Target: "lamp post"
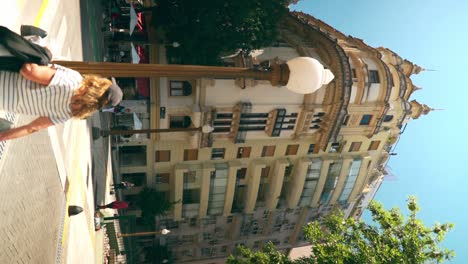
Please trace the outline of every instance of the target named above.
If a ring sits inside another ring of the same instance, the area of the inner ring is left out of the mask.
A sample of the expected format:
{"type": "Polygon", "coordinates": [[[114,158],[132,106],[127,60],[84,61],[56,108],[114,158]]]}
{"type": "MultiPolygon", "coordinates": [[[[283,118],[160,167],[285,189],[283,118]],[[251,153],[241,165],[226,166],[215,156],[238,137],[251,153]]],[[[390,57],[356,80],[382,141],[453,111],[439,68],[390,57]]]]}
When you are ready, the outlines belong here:
{"type": "Polygon", "coordinates": [[[228,67],[185,65],[157,64],[137,64],[125,63],[95,62],[61,61],[55,61],[55,63],[75,70],[83,74],[99,74],[104,76],[123,77],[175,77],[198,78],[251,78],[259,80],[269,80],[273,86],[285,86],[293,92],[303,94],[312,93],[319,89],[322,85],[327,84],[334,79],[334,74],[329,70],[324,68],[322,64],[315,59],[308,57],[297,57],[283,64],[273,64],[271,71],[261,71],[256,69],[236,67],[228,67]]]}
{"type": "Polygon", "coordinates": [[[164,235],[166,235],[170,233],[170,230],[166,229],[162,229],[159,231],[146,232],[128,233],[118,233],[118,237],[127,237],[140,236],[155,235],[159,234],[164,235]]]}
{"type": "MultiPolygon", "coordinates": [[[[102,62],[55,61],[55,63],[75,70],[83,74],[99,74],[104,76],[123,77],[182,77],[195,79],[198,78],[252,78],[258,80],[268,80],[274,86],[286,86],[290,91],[301,94],[305,94],[312,93],[333,80],[334,76],[330,70],[324,68],[322,64],[317,60],[309,57],[297,57],[282,64],[274,63],[269,71],[261,71],[256,69],[237,67],[200,66],[192,65],[149,64],[114,63],[102,62]]],[[[154,133],[167,132],[190,131],[201,131],[201,128],[189,128],[185,129],[161,129],[127,130],[101,131],[100,135],[116,135],[114,134],[126,135],[140,133],[154,133]]]]}
{"type": "Polygon", "coordinates": [[[177,132],[181,132],[198,131],[204,133],[211,133],[214,129],[209,125],[205,125],[201,127],[191,128],[178,128],[156,129],[149,129],[127,130],[100,130],[100,136],[119,135],[130,135],[137,134],[158,133],[177,132]]]}

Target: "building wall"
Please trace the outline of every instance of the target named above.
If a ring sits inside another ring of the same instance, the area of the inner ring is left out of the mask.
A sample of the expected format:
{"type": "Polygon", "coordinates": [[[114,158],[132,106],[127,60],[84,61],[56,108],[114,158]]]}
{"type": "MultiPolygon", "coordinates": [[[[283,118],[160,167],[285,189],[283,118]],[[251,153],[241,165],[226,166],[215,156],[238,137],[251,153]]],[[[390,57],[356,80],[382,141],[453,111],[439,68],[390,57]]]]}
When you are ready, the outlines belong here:
{"type": "MultiPolygon", "coordinates": [[[[168,236],[159,238],[159,242],[172,248],[178,263],[221,263],[240,244],[256,249],[271,240],[281,251],[307,244],[302,233],[302,226],[337,209],[343,209],[348,216],[358,217],[362,211],[363,203],[373,197],[382,179],[381,175],[389,156],[388,152],[399,136],[400,129],[411,109],[408,99],[414,89],[409,76],[415,68],[389,50],[371,48],[360,40],[352,38],[309,16],[296,13],[296,17],[289,17],[280,27],[279,46],[266,48],[251,59],[258,62],[276,58],[283,61],[299,56],[310,56],[318,59],[336,75],[334,81],[312,94],[304,95],[295,94],[282,87],[272,87],[268,82],[255,80],[160,78],[158,82],[159,90],[153,100],[157,108],[164,107],[166,116],[156,115],[158,128],[170,128],[173,115],[190,117],[189,127],[200,127],[206,124],[214,126],[211,143],[207,144],[205,135],[198,131],[164,133],[146,140],[124,143],[122,154],[127,160],[121,163],[120,172],[128,176],[145,174],[145,185],[165,193],[176,206],[166,217],[157,219],[157,226],[173,230],[168,236]],[[191,93],[185,96],[171,96],[171,81],[186,81],[192,86],[191,93]],[[290,124],[283,124],[277,137],[272,132],[280,114],[279,109],[284,109],[290,124]],[[254,126],[259,128],[242,130],[254,126]]],[[[134,191],[127,191],[126,195],[135,195],[134,191]]]]}

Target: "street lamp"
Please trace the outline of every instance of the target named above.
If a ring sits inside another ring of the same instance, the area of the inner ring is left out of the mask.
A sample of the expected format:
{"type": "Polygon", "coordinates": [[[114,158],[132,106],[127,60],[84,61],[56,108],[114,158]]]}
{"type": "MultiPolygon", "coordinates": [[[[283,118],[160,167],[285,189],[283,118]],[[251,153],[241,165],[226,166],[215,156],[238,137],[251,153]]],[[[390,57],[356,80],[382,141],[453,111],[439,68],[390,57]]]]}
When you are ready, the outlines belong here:
{"type": "MultiPolygon", "coordinates": [[[[317,60],[309,57],[298,57],[281,64],[277,63],[273,64],[270,71],[263,71],[256,69],[237,67],[200,66],[192,65],[156,64],[144,64],[97,62],[57,61],[55,63],[71,68],[83,74],[99,74],[104,76],[123,77],[182,77],[195,79],[196,78],[252,78],[258,80],[269,80],[273,86],[286,86],[290,91],[301,94],[307,94],[315,92],[321,87],[331,82],[334,77],[333,73],[329,70],[324,68],[322,64],[317,60]]],[[[114,134],[126,135],[140,133],[153,133],[168,132],[191,131],[201,131],[205,133],[202,128],[187,128],[185,129],[161,129],[127,130],[101,131],[100,135],[116,135],[114,134]]]]}
{"type": "Polygon", "coordinates": [[[170,230],[166,229],[161,229],[160,231],[146,232],[128,233],[118,233],[118,237],[125,237],[140,236],[155,235],[159,234],[164,235],[166,235],[170,233],[170,230]]]}
{"type": "Polygon", "coordinates": [[[318,60],[308,57],[299,57],[288,61],[287,63],[289,70],[289,76],[288,81],[285,86],[290,90],[296,93],[302,94],[306,94],[313,93],[321,87],[331,82],[334,78],[333,73],[329,70],[324,68],[322,64],[318,60]]]}
{"type": "Polygon", "coordinates": [[[309,57],[298,57],[281,64],[274,63],[270,71],[261,71],[257,69],[234,67],[200,66],[194,65],[156,64],[139,64],[125,63],[97,62],[57,61],[53,62],[73,69],[83,74],[99,74],[104,76],[123,77],[175,77],[198,78],[251,78],[259,80],[269,80],[273,86],[285,86],[291,91],[302,94],[312,93],[333,80],[334,76],[330,70],[324,68],[322,64],[317,60],[309,57]]]}
{"type": "Polygon", "coordinates": [[[127,130],[101,130],[98,128],[93,128],[95,132],[92,134],[96,134],[98,135],[93,135],[93,137],[97,138],[101,136],[105,137],[111,135],[129,135],[138,134],[157,133],[180,132],[198,131],[206,134],[210,133],[215,129],[209,125],[205,125],[201,127],[189,128],[175,128],[153,129],[149,129],[127,130]]]}

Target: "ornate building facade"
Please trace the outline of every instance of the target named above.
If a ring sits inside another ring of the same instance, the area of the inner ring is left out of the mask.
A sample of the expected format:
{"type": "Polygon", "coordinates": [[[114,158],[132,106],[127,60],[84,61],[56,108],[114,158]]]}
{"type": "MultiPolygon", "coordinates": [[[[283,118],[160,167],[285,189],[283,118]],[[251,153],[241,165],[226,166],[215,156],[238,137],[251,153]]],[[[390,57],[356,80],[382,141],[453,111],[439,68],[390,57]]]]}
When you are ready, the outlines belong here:
{"type": "MultiPolygon", "coordinates": [[[[343,209],[347,216],[358,218],[382,182],[390,150],[399,137],[403,125],[409,121],[429,112],[431,108],[409,99],[416,88],[409,77],[420,72],[422,68],[402,58],[389,49],[370,47],[361,40],[343,34],[325,23],[306,14],[293,12],[280,23],[277,42],[247,58],[234,56],[226,59],[227,64],[248,67],[260,67],[276,62],[284,62],[297,57],[313,57],[334,73],[335,79],[312,94],[296,94],[283,87],[274,87],[269,82],[250,79],[168,78],[151,79],[150,125],[154,128],[188,128],[209,125],[215,129],[210,134],[196,131],[153,134],[147,138],[136,138],[119,146],[119,172],[124,180],[135,182],[139,187],[125,191],[125,200],[132,200],[143,187],[150,187],[165,193],[170,200],[177,203],[167,217],[156,218],[157,227],[171,229],[170,235],[157,237],[157,242],[170,248],[177,263],[224,263],[226,257],[241,243],[256,250],[270,240],[280,249],[285,251],[307,244],[301,229],[306,223],[317,219],[337,208],[343,209]]],[[[152,244],[152,240],[141,238],[139,243],[143,246],[152,244]]],[[[140,211],[136,208],[130,212],[139,215],[140,211]]]]}

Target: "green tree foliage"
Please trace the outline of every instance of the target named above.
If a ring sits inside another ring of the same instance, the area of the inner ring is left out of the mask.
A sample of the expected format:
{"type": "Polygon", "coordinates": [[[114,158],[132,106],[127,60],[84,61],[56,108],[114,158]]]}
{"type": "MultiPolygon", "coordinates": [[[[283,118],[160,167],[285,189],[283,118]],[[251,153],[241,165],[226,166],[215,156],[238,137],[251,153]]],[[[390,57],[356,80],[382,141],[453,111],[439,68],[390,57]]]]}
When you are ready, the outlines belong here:
{"type": "MultiPolygon", "coordinates": [[[[425,226],[421,220],[417,218],[417,213],[420,209],[415,198],[411,196],[406,203],[410,214],[405,218],[397,207],[390,210],[385,210],[380,202],[372,202],[368,208],[376,225],[370,225],[361,220],[357,221],[351,218],[345,219],[342,212],[329,215],[320,223],[316,221],[308,224],[304,229],[306,237],[312,244],[312,253],[310,257],[306,257],[289,263],[302,264],[310,263],[331,264],[359,264],[363,263],[378,264],[384,263],[389,264],[397,263],[408,264],[439,263],[449,260],[454,256],[454,252],[445,248],[441,248],[440,244],[444,239],[445,235],[453,228],[453,224],[448,223],[442,224],[438,223],[430,227],[425,226]]],[[[249,249],[243,249],[241,256],[237,251],[230,259],[236,260],[240,257],[256,255],[263,256],[263,254],[270,255],[279,254],[270,248],[266,251],[251,253],[249,249]]],[[[234,263],[264,263],[262,262],[230,262],[234,263]]]]}
{"type": "Polygon", "coordinates": [[[143,222],[148,225],[153,226],[154,224],[154,219],[156,216],[160,216],[165,214],[173,208],[174,203],[171,202],[166,198],[164,193],[158,192],[154,189],[150,188],[145,188],[137,195],[136,203],[140,208],[142,210],[142,214],[143,222]]]}
{"type": "Polygon", "coordinates": [[[166,245],[160,245],[154,244],[148,252],[149,259],[151,259],[153,264],[154,263],[164,263],[168,264],[175,263],[172,252],[166,245]]]}
{"type": "Polygon", "coordinates": [[[239,49],[246,51],[266,46],[274,41],[277,33],[277,23],[288,11],[287,6],[288,0],[166,0],[158,0],[156,5],[153,9],[153,26],[162,29],[165,33],[165,42],[170,44],[176,42],[181,45],[176,48],[169,47],[168,54],[180,58],[179,63],[190,64],[217,64],[221,55],[225,55],[234,52],[239,49]]]}
{"type": "Polygon", "coordinates": [[[244,246],[240,246],[236,248],[236,251],[234,255],[230,255],[227,260],[227,264],[269,264],[273,263],[278,264],[292,264],[293,262],[289,260],[287,256],[280,252],[275,249],[274,244],[270,242],[264,246],[261,251],[256,251],[254,252],[248,248],[244,246]]]}

